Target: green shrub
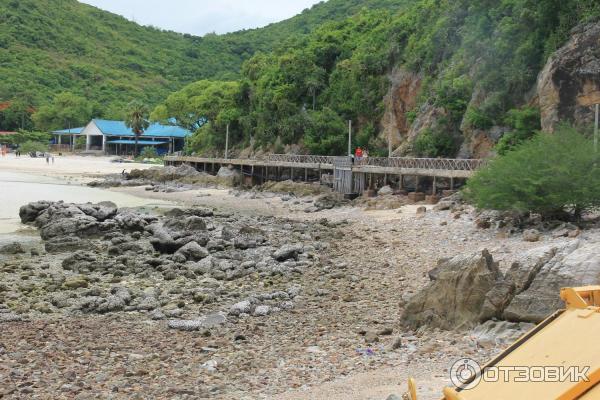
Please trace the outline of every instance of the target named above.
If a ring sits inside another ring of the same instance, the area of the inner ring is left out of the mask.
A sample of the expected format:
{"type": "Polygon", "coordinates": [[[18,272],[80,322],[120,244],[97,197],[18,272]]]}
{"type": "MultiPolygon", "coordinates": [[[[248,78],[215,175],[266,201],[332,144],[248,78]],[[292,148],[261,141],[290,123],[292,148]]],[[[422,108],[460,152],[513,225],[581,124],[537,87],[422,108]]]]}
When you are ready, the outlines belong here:
{"type": "Polygon", "coordinates": [[[413,125],[412,124],[416,119],[418,114],[417,110],[412,110],[405,113],[406,117],[406,120],[409,125],[413,125]]]}
{"type": "Polygon", "coordinates": [[[464,76],[454,77],[450,76],[444,78],[439,81],[435,90],[435,99],[434,104],[436,106],[445,108],[448,112],[451,120],[455,122],[460,120],[465,112],[471,96],[472,86],[472,82],[468,77],[464,76]]]}
{"type": "Polygon", "coordinates": [[[86,148],[86,143],[87,141],[86,136],[76,136],[75,139],[75,147],[76,149],[85,150],[86,148]]]}
{"type": "Polygon", "coordinates": [[[484,130],[488,129],[494,125],[494,121],[481,110],[477,108],[473,107],[468,109],[465,116],[467,122],[471,127],[484,130]]]}
{"type": "Polygon", "coordinates": [[[540,119],[540,112],[538,108],[526,107],[522,109],[514,109],[509,111],[505,119],[505,124],[513,129],[504,135],[498,142],[496,146],[496,150],[498,154],[503,155],[514,149],[521,144],[533,138],[541,128],[540,119]]]}
{"type": "Polygon", "coordinates": [[[538,213],[545,217],[555,217],[570,213],[576,219],[580,218],[582,212],[590,210],[600,206],[600,170],[595,164],[597,156],[594,152],[592,142],[572,128],[562,127],[554,134],[540,134],[520,145],[515,149],[496,159],[470,179],[465,190],[466,197],[480,208],[538,213]]]}
{"type": "Polygon", "coordinates": [[[158,154],[156,148],[152,146],[145,146],[140,153],[140,157],[142,158],[146,158],[150,159],[151,158],[158,158],[158,154]]]}
{"type": "Polygon", "coordinates": [[[426,129],[418,136],[413,145],[413,153],[419,157],[429,157],[433,158],[440,157],[454,157],[458,149],[457,139],[448,133],[426,129]]]}
{"type": "Polygon", "coordinates": [[[310,152],[314,154],[333,155],[341,155],[345,153],[347,148],[347,123],[334,111],[328,107],[324,107],[322,111],[309,111],[309,118],[310,123],[307,125],[304,137],[304,144],[310,152]]]}
{"type": "Polygon", "coordinates": [[[16,133],[2,136],[0,139],[3,143],[17,145],[30,141],[43,143],[45,142],[49,142],[52,136],[48,133],[40,132],[20,131],[16,133]]]}
{"type": "Polygon", "coordinates": [[[31,140],[23,143],[19,145],[19,149],[22,153],[39,152],[44,152],[48,151],[48,144],[47,144],[43,142],[31,141],[31,140]]]}

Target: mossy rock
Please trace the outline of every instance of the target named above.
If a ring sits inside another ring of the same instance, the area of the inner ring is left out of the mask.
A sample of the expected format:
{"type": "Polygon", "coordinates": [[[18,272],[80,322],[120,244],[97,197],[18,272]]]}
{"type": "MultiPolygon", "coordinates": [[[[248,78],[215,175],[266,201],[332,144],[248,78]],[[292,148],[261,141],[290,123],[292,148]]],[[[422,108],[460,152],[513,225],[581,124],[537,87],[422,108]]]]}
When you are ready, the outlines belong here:
{"type": "Polygon", "coordinates": [[[63,284],[63,288],[72,290],[74,289],[83,288],[87,288],[89,284],[87,278],[81,275],[75,275],[77,276],[72,276],[67,278],[63,284]]]}

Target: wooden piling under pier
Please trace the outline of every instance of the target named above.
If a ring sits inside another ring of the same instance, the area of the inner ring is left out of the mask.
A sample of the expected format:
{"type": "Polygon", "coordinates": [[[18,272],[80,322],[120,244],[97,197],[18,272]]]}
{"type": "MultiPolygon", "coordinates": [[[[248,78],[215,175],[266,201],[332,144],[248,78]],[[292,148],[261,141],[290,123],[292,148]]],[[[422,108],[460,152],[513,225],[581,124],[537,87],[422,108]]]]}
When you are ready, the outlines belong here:
{"type": "Polygon", "coordinates": [[[260,172],[262,184],[269,179],[269,167],[275,172],[275,180],[281,180],[283,168],[290,168],[290,179],[302,179],[302,174],[295,174],[296,169],[304,169],[304,181],[308,183],[310,175],[309,171],[315,171],[320,182],[324,171],[329,171],[334,177],[334,189],[342,193],[362,193],[372,181],[378,182],[381,178],[386,185],[389,176],[399,176],[399,189],[405,189],[405,175],[414,176],[416,180],[416,185],[418,190],[420,176],[434,179],[432,194],[437,194],[437,178],[445,178],[450,180],[450,191],[455,188],[455,179],[467,179],[473,175],[476,170],[485,164],[486,160],[466,159],[453,159],[383,158],[371,157],[355,162],[349,157],[318,156],[304,155],[276,155],[267,156],[263,159],[229,159],[188,156],[169,156],[164,158],[165,165],[174,165],[189,164],[200,170],[207,172],[209,164],[211,174],[216,174],[219,168],[230,165],[243,171],[245,167],[251,169],[251,174],[254,178],[256,168],[260,172]]]}

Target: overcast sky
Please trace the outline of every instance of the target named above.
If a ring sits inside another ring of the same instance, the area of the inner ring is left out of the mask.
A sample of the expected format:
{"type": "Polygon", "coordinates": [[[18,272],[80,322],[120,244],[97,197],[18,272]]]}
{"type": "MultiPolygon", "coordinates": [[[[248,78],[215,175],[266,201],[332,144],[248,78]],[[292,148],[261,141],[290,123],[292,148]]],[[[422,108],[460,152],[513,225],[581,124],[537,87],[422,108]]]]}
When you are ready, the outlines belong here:
{"type": "Polygon", "coordinates": [[[319,0],[80,0],[80,1],[114,13],[119,14],[142,25],[150,25],[173,31],[198,35],[203,35],[210,32],[225,33],[247,28],[256,28],[291,17],[319,2],[319,0]]]}

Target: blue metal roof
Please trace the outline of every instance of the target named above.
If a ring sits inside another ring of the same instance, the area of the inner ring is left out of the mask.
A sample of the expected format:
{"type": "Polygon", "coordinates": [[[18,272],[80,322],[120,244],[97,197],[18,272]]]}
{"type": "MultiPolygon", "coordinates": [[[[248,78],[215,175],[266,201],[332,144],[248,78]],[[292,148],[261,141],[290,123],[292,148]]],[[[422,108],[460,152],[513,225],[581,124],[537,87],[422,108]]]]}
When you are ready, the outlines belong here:
{"type": "Polygon", "coordinates": [[[51,133],[59,135],[80,134],[81,133],[84,128],[85,127],[76,127],[78,128],[74,128],[54,131],[51,133]]]}
{"type": "MultiPolygon", "coordinates": [[[[139,145],[158,145],[167,144],[170,142],[160,141],[140,140],[138,142],[139,145]]],[[[107,141],[108,144],[135,144],[135,140],[124,140],[120,139],[122,140],[115,140],[107,141]]]]}
{"type": "MultiPolygon", "coordinates": [[[[142,137],[159,137],[180,138],[184,138],[191,135],[190,131],[181,127],[172,125],[164,125],[157,123],[152,123],[143,134],[142,137]]],[[[109,136],[135,136],[131,129],[127,127],[124,121],[114,121],[98,119],[92,120],[103,134],[109,136]]]]}

